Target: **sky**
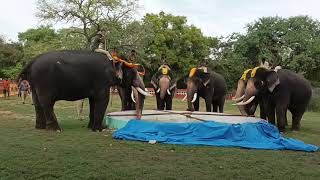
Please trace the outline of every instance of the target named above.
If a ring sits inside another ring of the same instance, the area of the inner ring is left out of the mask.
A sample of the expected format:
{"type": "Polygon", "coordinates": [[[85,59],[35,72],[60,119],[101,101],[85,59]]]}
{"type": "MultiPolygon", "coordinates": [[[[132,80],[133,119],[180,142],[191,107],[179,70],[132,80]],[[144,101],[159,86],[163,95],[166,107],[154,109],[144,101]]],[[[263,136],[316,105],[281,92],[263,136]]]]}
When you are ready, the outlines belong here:
{"type": "MultiPolygon", "coordinates": [[[[143,17],[144,14],[149,13],[158,13],[161,11],[175,15],[186,16],[189,24],[192,24],[201,29],[206,36],[227,36],[234,32],[244,33],[246,24],[253,22],[259,18],[267,16],[276,16],[287,17],[301,15],[307,15],[313,18],[320,20],[320,13],[319,9],[320,5],[320,1],[316,0],[270,0],[266,1],[258,0],[140,0],[140,10],[137,17],[143,17]]],[[[35,17],[36,9],[36,0],[0,0],[0,35],[5,37],[8,40],[17,41],[18,32],[23,32],[30,28],[35,28],[42,23],[35,17]]]]}

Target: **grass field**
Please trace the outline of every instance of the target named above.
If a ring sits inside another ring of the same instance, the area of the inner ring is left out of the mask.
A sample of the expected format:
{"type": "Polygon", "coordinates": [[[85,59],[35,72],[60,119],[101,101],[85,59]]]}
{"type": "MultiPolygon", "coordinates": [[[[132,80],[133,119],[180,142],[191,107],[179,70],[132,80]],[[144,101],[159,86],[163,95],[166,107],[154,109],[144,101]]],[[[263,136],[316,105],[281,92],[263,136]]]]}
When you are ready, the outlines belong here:
{"type": "MultiPolygon", "coordinates": [[[[88,120],[88,102],[85,103],[85,120],[76,120],[76,102],[58,102],[55,107],[56,114],[64,132],[58,133],[34,129],[35,121],[35,116],[33,107],[30,103],[23,105],[17,97],[10,97],[10,99],[0,99],[0,180],[9,179],[15,180],[20,179],[114,179],[193,179],[320,179],[320,152],[312,153],[289,151],[255,150],[236,148],[228,148],[201,146],[166,145],[160,144],[151,145],[146,143],[123,141],[112,139],[110,131],[95,133],[86,128],[88,120]]],[[[320,113],[308,112],[304,116],[302,122],[302,128],[300,132],[289,132],[286,136],[296,138],[320,146],[320,113]]],[[[113,96],[112,104],[108,111],[119,111],[119,97],[113,96]]],[[[154,98],[147,98],[144,109],[155,109],[154,98]]],[[[186,110],[186,104],[175,99],[174,108],[178,110],[186,110]]],[[[231,102],[227,102],[225,109],[227,113],[238,113],[236,107],[231,106],[231,102]]]]}

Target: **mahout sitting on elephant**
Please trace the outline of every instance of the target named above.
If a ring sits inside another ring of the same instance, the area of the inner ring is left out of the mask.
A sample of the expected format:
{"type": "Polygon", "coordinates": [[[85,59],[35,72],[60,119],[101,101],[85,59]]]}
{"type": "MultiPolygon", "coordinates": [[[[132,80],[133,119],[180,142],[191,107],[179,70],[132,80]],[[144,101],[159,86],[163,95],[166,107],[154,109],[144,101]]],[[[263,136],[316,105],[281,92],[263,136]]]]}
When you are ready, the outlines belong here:
{"type": "MultiPolygon", "coordinates": [[[[104,53],[87,51],[63,50],[65,51],[55,51],[42,54],[38,56],[31,62],[25,66],[19,76],[20,77],[29,81],[32,89],[32,96],[35,107],[36,115],[36,128],[41,129],[55,130],[59,131],[61,130],[58,124],[53,108],[56,101],[61,100],[73,101],[85,98],[89,98],[90,110],[88,127],[94,131],[98,131],[102,130],[102,123],[109,99],[110,93],[110,87],[119,84],[123,74],[125,76],[131,75],[129,84],[139,92],[144,92],[145,87],[138,75],[136,69],[132,68],[123,68],[127,64],[114,60],[114,61],[104,53]]],[[[143,106],[143,101],[142,104],[137,104],[137,118],[141,117],[141,113],[143,106]]],[[[136,93],[137,98],[143,99],[145,97],[140,93],[136,93]]]]}
{"type": "Polygon", "coordinates": [[[152,76],[151,83],[153,86],[155,92],[157,104],[157,109],[160,110],[172,110],[172,99],[173,99],[176,87],[176,81],[174,77],[171,68],[167,65],[165,64],[160,66],[157,72],[152,76]]]}
{"type": "Polygon", "coordinates": [[[189,76],[187,82],[187,91],[188,111],[199,111],[199,99],[200,97],[204,98],[206,106],[206,112],[218,112],[223,113],[223,111],[227,89],[226,82],[223,76],[213,71],[208,70],[208,68],[192,68],[189,73],[189,76]]]}
{"type": "Polygon", "coordinates": [[[267,118],[270,123],[275,124],[275,113],[277,118],[277,126],[280,131],[285,131],[285,127],[287,118],[286,114],[288,109],[292,114],[292,130],[300,130],[300,122],[310,100],[312,93],[311,86],[310,82],[300,75],[296,73],[289,70],[284,69],[280,69],[276,71],[267,69],[262,67],[257,67],[252,70],[250,79],[248,79],[243,99],[241,102],[237,103],[237,105],[246,105],[250,103],[258,96],[266,96],[268,100],[267,104],[266,114],[267,112],[267,118]]]}

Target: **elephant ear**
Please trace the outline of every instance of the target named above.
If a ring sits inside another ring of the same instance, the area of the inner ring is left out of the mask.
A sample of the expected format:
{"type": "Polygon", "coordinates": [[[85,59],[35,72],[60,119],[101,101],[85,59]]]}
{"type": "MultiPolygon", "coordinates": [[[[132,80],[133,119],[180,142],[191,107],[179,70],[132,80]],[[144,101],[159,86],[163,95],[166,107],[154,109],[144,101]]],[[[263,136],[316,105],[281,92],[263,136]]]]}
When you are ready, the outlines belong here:
{"type": "Polygon", "coordinates": [[[268,88],[270,92],[274,92],[272,91],[274,90],[276,86],[280,84],[280,81],[277,73],[273,71],[270,71],[267,75],[266,81],[267,83],[268,88]]]}

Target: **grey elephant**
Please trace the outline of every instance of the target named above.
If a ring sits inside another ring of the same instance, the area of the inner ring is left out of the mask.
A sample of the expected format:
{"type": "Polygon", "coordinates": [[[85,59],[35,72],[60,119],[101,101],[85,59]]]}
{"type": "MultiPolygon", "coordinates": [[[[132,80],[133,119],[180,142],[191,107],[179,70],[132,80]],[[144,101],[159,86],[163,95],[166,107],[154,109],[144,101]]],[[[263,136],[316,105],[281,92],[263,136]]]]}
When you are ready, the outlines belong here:
{"type": "MultiPolygon", "coordinates": [[[[267,119],[266,115],[266,111],[268,98],[267,94],[263,96],[256,96],[256,98],[251,102],[247,104],[239,105],[238,106],[240,113],[245,116],[253,116],[255,113],[257,107],[259,104],[260,110],[260,118],[265,119],[267,119]]],[[[238,80],[237,89],[234,97],[231,99],[237,103],[241,102],[245,96],[245,91],[248,81],[251,77],[251,75],[252,69],[248,69],[244,71],[240,79],[238,80]]]]}
{"type": "Polygon", "coordinates": [[[188,103],[188,111],[199,111],[199,99],[200,97],[204,98],[206,106],[206,112],[218,112],[223,113],[226,93],[227,93],[227,88],[225,79],[219,74],[213,71],[208,70],[208,68],[204,67],[202,68],[192,68],[189,73],[189,77],[187,81],[187,95],[186,95],[188,103]]]}
{"type": "Polygon", "coordinates": [[[251,77],[248,81],[246,87],[244,96],[242,101],[236,104],[239,105],[246,105],[253,101],[256,96],[264,96],[268,97],[267,108],[267,118],[270,123],[275,124],[275,113],[277,118],[277,124],[279,131],[285,131],[285,127],[287,119],[286,113],[288,109],[292,114],[292,130],[300,130],[300,123],[303,115],[311,98],[312,94],[311,86],[310,82],[300,75],[296,73],[289,70],[284,69],[280,69],[277,71],[271,70],[261,67],[255,67],[251,73],[251,77]]]}
{"type": "Polygon", "coordinates": [[[127,83],[131,85],[136,92],[136,98],[141,99],[140,104],[136,104],[137,119],[141,117],[145,95],[149,95],[145,90],[144,82],[139,77],[136,69],[128,67],[123,67],[127,64],[114,61],[104,53],[98,52],[82,51],[66,50],[64,51],[55,51],[42,54],[37,57],[23,68],[18,78],[29,80],[32,90],[32,96],[35,107],[36,115],[36,128],[41,129],[55,130],[59,131],[61,130],[59,125],[53,108],[56,101],[61,100],[73,101],[86,98],[89,98],[90,110],[88,127],[94,131],[98,131],[102,130],[102,123],[109,99],[110,86],[118,85],[123,77],[130,77],[127,83]]]}
{"type": "Polygon", "coordinates": [[[160,110],[172,110],[172,100],[174,96],[176,87],[176,80],[173,75],[171,68],[167,65],[161,65],[156,73],[152,76],[151,83],[153,86],[155,92],[157,104],[157,109],[160,110]]]}

